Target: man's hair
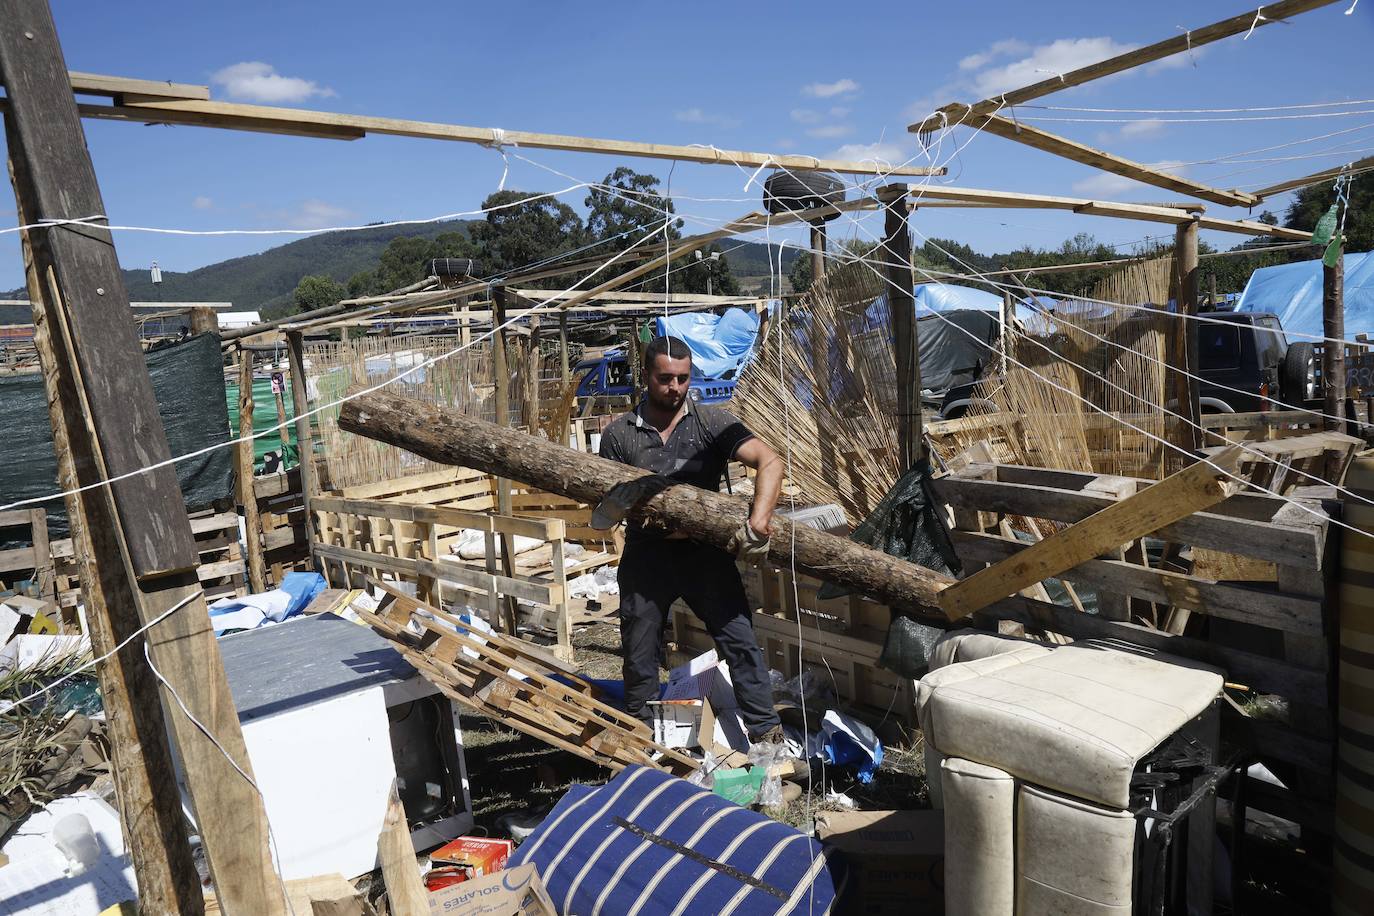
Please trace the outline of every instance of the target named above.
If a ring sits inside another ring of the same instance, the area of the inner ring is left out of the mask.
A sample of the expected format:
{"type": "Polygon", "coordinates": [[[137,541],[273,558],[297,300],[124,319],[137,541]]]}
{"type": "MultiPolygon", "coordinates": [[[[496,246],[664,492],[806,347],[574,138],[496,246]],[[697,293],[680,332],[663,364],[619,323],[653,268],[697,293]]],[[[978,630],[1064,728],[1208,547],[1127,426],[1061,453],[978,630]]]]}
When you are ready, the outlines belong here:
{"type": "Polygon", "coordinates": [[[644,365],[648,371],[652,371],[657,356],[666,355],[671,359],[691,358],[691,351],[683,340],[677,337],[669,336],[660,336],[652,340],[646,347],[644,353],[644,365]]]}

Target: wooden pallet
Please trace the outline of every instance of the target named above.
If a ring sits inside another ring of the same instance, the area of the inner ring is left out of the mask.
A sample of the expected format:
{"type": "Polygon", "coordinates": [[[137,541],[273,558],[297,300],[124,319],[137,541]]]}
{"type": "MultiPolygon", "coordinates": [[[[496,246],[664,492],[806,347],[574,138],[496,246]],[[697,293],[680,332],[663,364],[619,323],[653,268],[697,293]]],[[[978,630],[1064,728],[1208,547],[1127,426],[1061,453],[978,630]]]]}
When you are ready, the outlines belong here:
{"type": "MultiPolygon", "coordinates": [[[[1223,724],[1226,739],[1252,749],[1258,758],[1286,776],[1290,809],[1326,813],[1304,825],[1328,831],[1334,788],[1334,702],[1332,686],[1335,602],[1331,587],[1330,487],[1294,489],[1302,509],[1274,497],[1245,492],[1156,532],[1160,540],[1243,560],[1255,580],[1243,583],[1200,574],[1197,570],[1143,566],[1140,552],[1130,561],[1118,547],[1061,575],[1081,595],[1098,594],[1099,612],[1088,613],[1021,594],[996,602],[974,619],[990,629],[1009,622],[1070,638],[1120,641],[1215,665],[1225,671],[1228,681],[1286,699],[1292,712],[1286,721],[1243,716],[1229,707],[1223,724]],[[1168,630],[1181,614],[1191,623],[1168,630]]],[[[1016,554],[1029,544],[1004,523],[1024,519],[1049,527],[1079,520],[1151,483],[1082,473],[975,462],[933,482],[937,494],[953,509],[955,546],[970,571],[1016,554]]]]}
{"type": "Polygon", "coordinates": [[[375,614],[354,608],[361,618],[396,647],[420,674],[463,707],[615,771],[629,765],[653,766],[683,777],[695,770],[698,762],[680,751],[655,744],[647,725],[598,699],[596,688],[570,667],[534,645],[514,637],[477,630],[453,616],[392,589],[373,578],[367,584],[384,595],[375,614]]]}

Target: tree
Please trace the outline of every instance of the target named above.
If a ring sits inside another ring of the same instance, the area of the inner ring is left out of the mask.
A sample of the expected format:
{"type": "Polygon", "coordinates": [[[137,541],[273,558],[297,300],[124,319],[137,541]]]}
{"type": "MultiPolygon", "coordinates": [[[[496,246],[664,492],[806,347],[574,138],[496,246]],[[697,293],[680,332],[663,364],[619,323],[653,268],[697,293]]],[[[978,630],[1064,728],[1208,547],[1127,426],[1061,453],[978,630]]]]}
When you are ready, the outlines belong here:
{"type": "MultiPolygon", "coordinates": [[[[488,276],[499,276],[574,249],[583,244],[586,233],[581,219],[572,208],[561,202],[535,193],[500,191],[487,197],[481,204],[488,211],[486,221],[472,226],[472,239],[479,249],[484,271],[488,276]]],[[[568,277],[558,277],[543,282],[559,288],[567,284],[568,277]]]]}
{"type": "MultiPolygon", "coordinates": [[[[1348,193],[1348,207],[1345,216],[1346,251],[1364,252],[1374,249],[1374,181],[1367,176],[1357,176],[1350,185],[1348,193]]],[[[1325,181],[1298,190],[1286,213],[1284,226],[1310,231],[1334,201],[1334,181],[1325,181]]],[[[1304,258],[1321,257],[1321,251],[1302,252],[1304,258]]]]}
{"type": "Polygon", "coordinates": [[[347,292],[342,285],[330,277],[318,275],[309,275],[300,280],[293,293],[293,301],[298,312],[308,312],[335,305],[346,296],[347,292]]]}
{"type": "Polygon", "coordinates": [[[788,281],[794,293],[802,294],[808,291],[813,279],[812,259],[809,253],[804,252],[796,258],[788,274],[788,281]]]}
{"type": "MultiPolygon", "coordinates": [[[[656,176],[638,173],[621,165],[605,177],[600,187],[593,188],[583,202],[588,209],[586,228],[589,240],[606,242],[600,250],[619,251],[631,247],[648,229],[661,227],[667,215],[676,212],[672,200],[657,193],[660,181],[656,176]]],[[[675,218],[668,229],[669,239],[679,239],[683,221],[675,218]]]]}
{"type": "Polygon", "coordinates": [[[383,294],[414,284],[425,277],[425,265],[433,258],[473,258],[481,262],[477,246],[462,232],[446,232],[431,240],[417,237],[400,237],[392,240],[381,254],[376,268],[355,273],[348,281],[348,295],[352,297],[383,294]]]}
{"type": "MultiPolygon", "coordinates": [[[[693,253],[684,259],[691,259],[685,268],[670,278],[671,288],[674,292],[709,293],[715,295],[740,295],[741,289],[738,279],[732,273],[728,258],[714,242],[707,250],[702,251],[702,258],[698,261],[693,253]],[[711,255],[719,255],[714,260],[711,255]]],[[[662,286],[662,274],[658,275],[660,290],[662,286]]]]}

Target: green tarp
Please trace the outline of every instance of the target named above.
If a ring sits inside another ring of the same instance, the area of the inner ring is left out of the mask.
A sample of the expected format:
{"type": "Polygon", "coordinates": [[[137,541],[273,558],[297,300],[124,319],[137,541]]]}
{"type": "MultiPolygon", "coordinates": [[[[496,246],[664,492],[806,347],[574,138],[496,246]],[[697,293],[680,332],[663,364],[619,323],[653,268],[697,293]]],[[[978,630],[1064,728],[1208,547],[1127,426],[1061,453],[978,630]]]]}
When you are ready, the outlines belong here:
{"type": "MultiPolygon", "coordinates": [[[[279,423],[275,397],[272,388],[272,378],[255,376],[253,386],[253,428],[255,436],[271,429],[273,430],[255,439],[255,473],[263,473],[265,455],[270,452],[282,452],[282,434],[273,428],[279,423]]],[[[237,435],[239,428],[239,385],[235,382],[226,385],[226,397],[230,429],[237,435]]],[[[287,451],[283,456],[285,468],[295,467],[297,452],[293,425],[286,429],[287,451]]],[[[294,419],[293,405],[288,388],[283,390],[283,399],[287,420],[294,419]]],[[[280,376],[283,385],[289,385],[289,377],[284,372],[280,376]]]]}

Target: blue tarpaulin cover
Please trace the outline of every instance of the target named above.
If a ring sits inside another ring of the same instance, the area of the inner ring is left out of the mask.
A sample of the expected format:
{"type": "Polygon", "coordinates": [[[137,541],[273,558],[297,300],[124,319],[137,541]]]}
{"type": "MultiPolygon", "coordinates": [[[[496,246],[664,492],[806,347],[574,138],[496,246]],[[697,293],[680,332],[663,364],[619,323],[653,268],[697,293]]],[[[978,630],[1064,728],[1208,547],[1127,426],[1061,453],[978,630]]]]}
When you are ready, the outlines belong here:
{"type": "Polygon", "coordinates": [[[534,863],[561,913],[639,914],[732,913],[736,915],[830,913],[844,884],[844,867],[837,854],[795,829],[658,770],[631,765],[600,789],[574,784],[535,832],[521,846],[506,867],[534,863]]]}
{"type": "Polygon", "coordinates": [[[985,290],[943,283],[928,283],[915,286],[914,297],[917,314],[934,311],[942,312],[968,309],[998,311],[1001,305],[1001,297],[985,290]]]}
{"type": "MultiPolygon", "coordinates": [[[[1236,311],[1270,313],[1277,315],[1284,329],[1300,341],[1322,335],[1323,270],[1320,259],[1262,268],[1253,273],[1242,295],[1236,311]],[[1310,336],[1296,337],[1296,333],[1310,336]]],[[[1374,257],[1369,253],[1346,253],[1344,261],[1345,338],[1353,338],[1355,334],[1374,332],[1374,257]]]]}
{"type": "Polygon", "coordinates": [[[656,331],[659,336],[674,336],[682,339],[691,351],[694,372],[705,378],[716,379],[734,379],[748,361],[758,334],[761,318],[752,310],[736,308],[727,310],[723,315],[708,313],[685,313],[658,318],[656,331]]]}

